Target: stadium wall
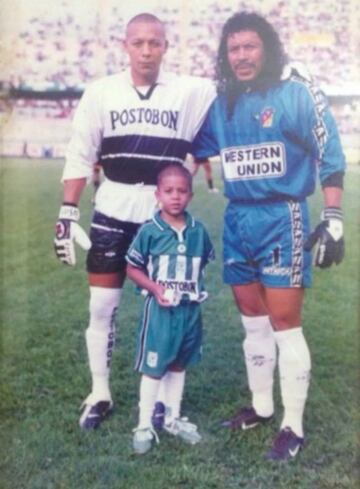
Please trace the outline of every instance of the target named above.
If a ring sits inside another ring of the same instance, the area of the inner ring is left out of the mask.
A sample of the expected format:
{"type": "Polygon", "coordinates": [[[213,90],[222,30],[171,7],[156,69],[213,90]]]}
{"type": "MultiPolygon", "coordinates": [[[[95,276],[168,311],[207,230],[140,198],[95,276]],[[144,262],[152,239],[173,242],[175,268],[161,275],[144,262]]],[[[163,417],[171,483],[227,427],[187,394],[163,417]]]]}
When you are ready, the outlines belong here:
{"type": "Polygon", "coordinates": [[[82,92],[73,90],[65,91],[44,91],[22,90],[11,90],[3,100],[0,113],[1,117],[1,131],[0,156],[13,157],[46,158],[64,158],[67,144],[71,135],[71,122],[72,116],[82,92]]]}
{"type": "MultiPolygon", "coordinates": [[[[50,158],[64,158],[68,142],[71,136],[71,121],[75,109],[82,92],[78,90],[55,91],[12,90],[5,98],[1,97],[0,114],[1,131],[0,150],[0,156],[9,157],[50,158]]],[[[339,127],[348,163],[360,164],[360,140],[359,136],[360,126],[360,94],[346,94],[333,90],[329,94],[330,102],[339,127]]]]}

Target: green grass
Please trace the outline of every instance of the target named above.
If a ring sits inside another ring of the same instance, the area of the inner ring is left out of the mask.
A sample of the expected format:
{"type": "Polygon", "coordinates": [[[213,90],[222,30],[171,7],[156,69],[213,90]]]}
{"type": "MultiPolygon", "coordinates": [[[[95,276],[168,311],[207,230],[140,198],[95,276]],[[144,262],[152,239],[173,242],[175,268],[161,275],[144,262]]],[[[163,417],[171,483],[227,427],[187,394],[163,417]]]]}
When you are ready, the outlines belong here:
{"type": "MultiPolygon", "coordinates": [[[[212,299],[202,308],[207,332],[203,364],[189,372],[182,411],[198,424],[205,442],[191,448],[177,440],[161,436],[161,443],[143,458],[134,456],[131,449],[132,429],[136,425],[139,376],[133,372],[135,335],[141,302],[130,283],[126,286],[119,318],[118,341],[113,363],[112,385],[116,408],[114,415],[95,433],[83,433],[78,428],[78,408],[88,392],[90,383],[83,335],[87,324],[88,291],[84,266],[84,254],[78,251],[79,263],[73,270],[58,263],[52,249],[53,230],[61,198],[61,161],[2,160],[1,164],[0,265],[1,336],[0,445],[0,489],[289,489],[337,489],[358,487],[359,415],[359,228],[358,223],[360,174],[348,173],[344,205],[346,220],[346,260],[337,268],[314,272],[314,288],[307,294],[304,312],[304,328],[312,351],[313,375],[305,419],[307,446],[294,463],[279,465],[265,462],[263,456],[277,430],[281,414],[278,385],[276,389],[277,418],[275,423],[249,433],[230,433],[219,428],[219,421],[249,399],[241,347],[242,335],[239,318],[229,290],[221,281],[221,248],[222,214],[225,203],[222,195],[207,194],[202,171],[196,177],[192,212],[206,223],[215,244],[218,258],[216,264],[208,267],[207,282],[212,299]]],[[[82,201],[82,222],[85,227],[90,223],[90,188],[82,201]]],[[[313,222],[317,220],[321,206],[320,192],[311,199],[313,222]]],[[[218,164],[214,166],[216,184],[221,186],[218,164]]]]}

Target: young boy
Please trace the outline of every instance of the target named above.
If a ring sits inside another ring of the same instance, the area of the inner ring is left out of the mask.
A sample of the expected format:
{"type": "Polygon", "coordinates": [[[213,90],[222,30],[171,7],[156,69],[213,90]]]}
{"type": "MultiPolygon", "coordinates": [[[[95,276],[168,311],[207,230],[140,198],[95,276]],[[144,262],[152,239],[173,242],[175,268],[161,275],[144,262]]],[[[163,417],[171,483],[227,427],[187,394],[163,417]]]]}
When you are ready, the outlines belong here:
{"type": "Polygon", "coordinates": [[[202,224],[197,221],[185,210],[192,197],[192,178],[190,172],[182,166],[171,164],[161,171],[158,177],[156,194],[161,210],[149,221],[142,226],[130,247],[126,258],[128,262],[127,276],[147,292],[139,331],[135,369],[141,373],[139,411],[139,424],[134,431],[133,446],[135,453],[142,454],[150,450],[153,440],[159,441],[152,423],[152,415],[161,382],[165,406],[164,430],[192,444],[198,443],[201,439],[196,426],[180,416],[180,407],[184,386],[186,366],[199,362],[201,357],[202,327],[200,304],[207,296],[203,283],[203,270],[207,263],[214,258],[214,250],[207,232],[202,224]]]}

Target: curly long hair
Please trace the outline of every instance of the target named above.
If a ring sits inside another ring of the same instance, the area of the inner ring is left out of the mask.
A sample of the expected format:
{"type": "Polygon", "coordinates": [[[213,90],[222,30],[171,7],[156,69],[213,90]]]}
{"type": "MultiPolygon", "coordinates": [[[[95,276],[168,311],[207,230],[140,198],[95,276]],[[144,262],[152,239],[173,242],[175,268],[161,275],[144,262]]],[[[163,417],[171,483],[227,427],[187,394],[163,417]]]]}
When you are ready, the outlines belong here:
{"type": "Polygon", "coordinates": [[[244,91],[250,86],[254,89],[264,91],[278,83],[281,78],[282,71],[287,61],[287,57],[284,51],[283,46],[277,33],[271,24],[263,17],[253,12],[241,12],[235,14],[224,24],[217,56],[216,77],[218,84],[218,92],[226,94],[230,107],[232,107],[238,95],[244,91]],[[240,82],[236,77],[229,64],[227,49],[227,43],[229,35],[240,31],[253,31],[257,33],[263,42],[265,54],[265,58],[264,65],[258,77],[254,80],[250,82],[240,82]]]}

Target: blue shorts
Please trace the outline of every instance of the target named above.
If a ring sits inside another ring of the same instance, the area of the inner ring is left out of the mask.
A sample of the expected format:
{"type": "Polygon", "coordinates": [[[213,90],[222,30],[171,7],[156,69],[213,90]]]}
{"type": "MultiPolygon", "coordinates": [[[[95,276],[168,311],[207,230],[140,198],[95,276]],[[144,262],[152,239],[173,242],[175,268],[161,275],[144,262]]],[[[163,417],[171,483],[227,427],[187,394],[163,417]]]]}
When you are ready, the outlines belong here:
{"type": "Polygon", "coordinates": [[[87,271],[90,273],[115,273],[125,271],[127,264],[125,256],[132,241],[140,226],[139,224],[120,221],[95,211],[91,225],[90,234],[90,238],[92,245],[87,256],[87,271]]]}
{"type": "Polygon", "coordinates": [[[310,231],[309,215],[306,202],[282,201],[263,204],[247,204],[230,202],[225,210],[223,241],[223,249],[224,267],[223,272],[224,282],[231,285],[243,285],[258,281],[267,287],[283,288],[311,287],[311,253],[304,251],[303,247],[310,231]]]}
{"type": "Polygon", "coordinates": [[[202,350],[202,322],[200,305],[196,302],[189,302],[181,303],[175,307],[162,307],[158,304],[153,296],[148,296],[145,300],[144,307],[139,330],[136,355],[135,370],[147,375],[155,377],[162,377],[173,363],[185,369],[188,365],[197,363],[201,360],[202,350]]]}

